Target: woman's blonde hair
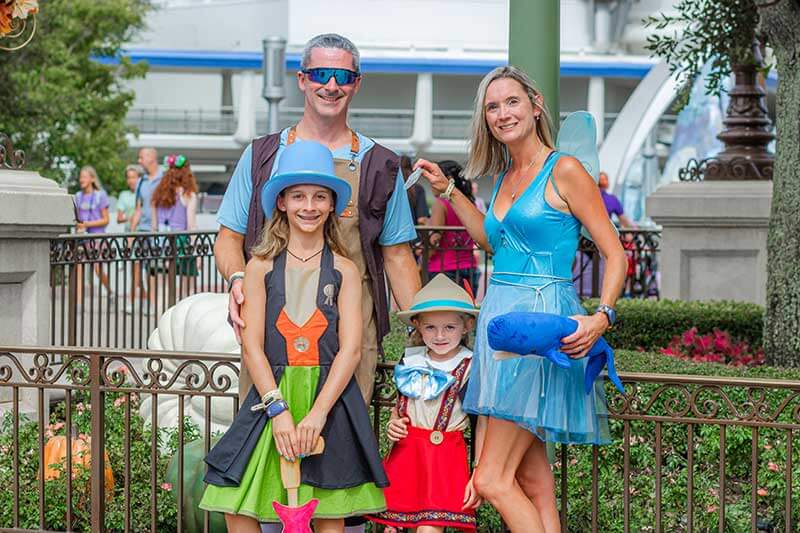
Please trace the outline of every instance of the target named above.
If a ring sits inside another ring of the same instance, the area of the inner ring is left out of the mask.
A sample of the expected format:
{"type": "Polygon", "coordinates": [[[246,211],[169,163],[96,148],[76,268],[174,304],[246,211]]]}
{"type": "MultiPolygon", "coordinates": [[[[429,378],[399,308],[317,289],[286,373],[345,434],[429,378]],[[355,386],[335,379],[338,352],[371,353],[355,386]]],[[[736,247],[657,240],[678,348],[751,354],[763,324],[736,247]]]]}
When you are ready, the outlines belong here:
{"type": "Polygon", "coordinates": [[[87,165],[80,168],[79,174],[85,172],[90,175],[93,179],[92,186],[95,190],[100,191],[102,188],[96,169],[92,166],[87,165]]]}
{"type": "Polygon", "coordinates": [[[496,176],[507,168],[510,163],[510,159],[506,146],[494,137],[490,130],[486,121],[484,108],[487,89],[491,83],[499,79],[511,79],[519,83],[527,94],[529,100],[534,108],[539,108],[541,112],[540,118],[536,122],[536,134],[543,143],[550,148],[554,148],[552,120],[546,107],[537,102],[537,98],[543,98],[542,94],[533,81],[525,72],[515,66],[504,66],[495,68],[482,79],[475,99],[474,110],[471,125],[471,137],[469,158],[463,175],[468,179],[474,179],[486,176],[496,176]]]}
{"type": "MultiPolygon", "coordinates": [[[[262,231],[259,241],[251,250],[251,255],[264,259],[273,259],[288,248],[290,228],[286,212],[279,210],[276,206],[268,223],[262,231]]],[[[337,215],[333,210],[325,222],[323,230],[325,242],[334,253],[343,257],[348,255],[342,239],[337,215]]],[[[331,194],[332,202],[335,206],[335,194],[331,194]]],[[[285,195],[282,190],[279,196],[285,195]]]]}

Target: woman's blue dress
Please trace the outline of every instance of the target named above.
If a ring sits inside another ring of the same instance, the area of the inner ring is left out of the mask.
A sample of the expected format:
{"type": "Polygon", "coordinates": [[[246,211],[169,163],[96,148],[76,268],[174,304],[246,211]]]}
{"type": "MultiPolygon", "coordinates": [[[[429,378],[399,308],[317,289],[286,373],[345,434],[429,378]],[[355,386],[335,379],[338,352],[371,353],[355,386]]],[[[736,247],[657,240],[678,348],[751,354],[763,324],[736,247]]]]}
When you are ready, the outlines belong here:
{"type": "Polygon", "coordinates": [[[574,216],[554,209],[545,201],[545,188],[552,175],[552,171],[561,154],[553,152],[546,161],[541,171],[511,206],[503,220],[498,220],[494,212],[494,201],[505,174],[498,178],[485,219],[485,230],[493,252],[493,272],[478,320],[472,369],[464,404],[465,412],[513,421],[546,442],[593,444],[609,443],[608,416],[602,380],[598,380],[590,394],[585,393],[583,383],[587,359],[572,360],[572,367],[565,369],[559,368],[543,357],[531,356],[513,359],[495,360],[486,336],[488,322],[496,316],[513,311],[533,311],[553,313],[566,316],[585,314],[572,281],[572,265],[577,249],[581,224],[574,216]]]}

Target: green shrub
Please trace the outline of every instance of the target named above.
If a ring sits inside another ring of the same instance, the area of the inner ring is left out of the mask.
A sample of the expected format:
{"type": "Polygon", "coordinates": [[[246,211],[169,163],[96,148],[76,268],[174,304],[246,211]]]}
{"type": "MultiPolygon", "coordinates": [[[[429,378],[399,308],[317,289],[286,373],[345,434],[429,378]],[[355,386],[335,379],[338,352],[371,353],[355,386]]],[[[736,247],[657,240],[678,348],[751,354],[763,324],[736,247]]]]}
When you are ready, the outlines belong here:
{"type": "MultiPolygon", "coordinates": [[[[745,342],[755,348],[762,347],[763,308],[755,304],[741,302],[719,301],[714,302],[631,299],[620,299],[617,304],[619,325],[606,333],[605,338],[614,349],[645,350],[655,350],[666,347],[673,338],[695,326],[700,334],[710,333],[715,327],[725,331],[734,339],[745,342]]],[[[594,312],[599,302],[596,298],[582,302],[589,313],[594,312]]]]}

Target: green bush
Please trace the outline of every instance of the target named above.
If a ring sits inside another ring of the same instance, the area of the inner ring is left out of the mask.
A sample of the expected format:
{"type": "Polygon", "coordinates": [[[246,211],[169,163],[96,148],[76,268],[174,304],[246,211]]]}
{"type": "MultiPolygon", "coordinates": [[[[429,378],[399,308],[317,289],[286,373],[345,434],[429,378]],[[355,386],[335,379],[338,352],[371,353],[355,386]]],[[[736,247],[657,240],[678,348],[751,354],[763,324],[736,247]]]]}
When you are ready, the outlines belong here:
{"type": "MultiPolygon", "coordinates": [[[[617,304],[619,325],[606,333],[605,338],[614,349],[626,349],[633,350],[642,349],[650,351],[666,347],[674,337],[693,327],[697,327],[699,333],[703,334],[711,332],[715,327],[727,332],[735,339],[744,342],[755,348],[762,347],[763,308],[755,304],[729,301],[715,301],[711,302],[632,299],[620,299],[617,304]]],[[[596,298],[582,302],[589,313],[594,312],[599,302],[596,298]]]]}

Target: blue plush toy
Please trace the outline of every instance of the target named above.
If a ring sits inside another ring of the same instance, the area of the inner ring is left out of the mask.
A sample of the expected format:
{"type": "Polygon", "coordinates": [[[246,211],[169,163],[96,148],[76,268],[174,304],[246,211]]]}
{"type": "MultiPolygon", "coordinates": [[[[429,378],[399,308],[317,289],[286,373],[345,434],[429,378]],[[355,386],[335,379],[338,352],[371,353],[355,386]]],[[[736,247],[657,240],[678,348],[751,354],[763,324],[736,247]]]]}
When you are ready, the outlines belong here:
{"type": "MultiPolygon", "coordinates": [[[[568,317],[548,313],[530,312],[512,312],[495,317],[488,324],[488,343],[495,352],[495,359],[504,359],[532,355],[543,356],[559,367],[566,368],[570,367],[572,359],[561,351],[561,339],[575,332],[578,327],[578,322],[568,317]]],[[[619,391],[624,393],[624,389],[614,367],[614,351],[601,336],[587,353],[588,361],[584,378],[584,387],[587,394],[591,391],[595,380],[607,364],[609,378],[619,391]]]]}

